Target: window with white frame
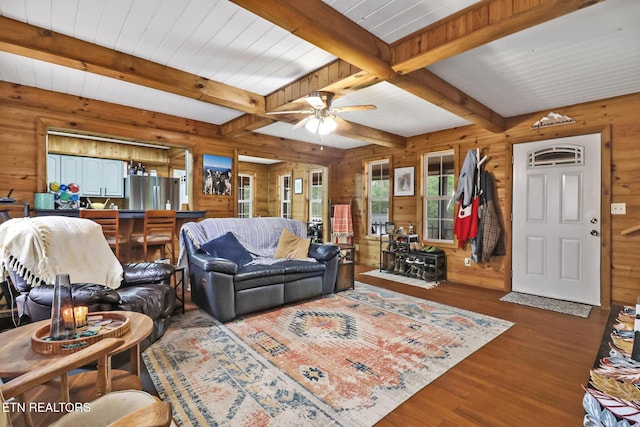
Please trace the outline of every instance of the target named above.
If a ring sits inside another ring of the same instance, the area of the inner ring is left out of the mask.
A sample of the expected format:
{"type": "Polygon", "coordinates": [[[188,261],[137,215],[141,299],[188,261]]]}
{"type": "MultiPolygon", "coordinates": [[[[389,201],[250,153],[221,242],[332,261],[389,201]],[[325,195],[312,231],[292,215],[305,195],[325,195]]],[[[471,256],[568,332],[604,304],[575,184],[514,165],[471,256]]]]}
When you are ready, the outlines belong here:
{"type": "Polygon", "coordinates": [[[253,210],[252,202],[253,198],[253,176],[244,174],[238,174],[238,193],[238,218],[251,218],[253,210]]]}
{"type": "Polygon", "coordinates": [[[424,228],[423,233],[425,240],[434,242],[453,243],[454,238],[453,233],[455,210],[454,196],[455,192],[454,181],[454,150],[424,154],[424,164],[424,228]]]}
{"type": "Polygon", "coordinates": [[[323,214],[323,173],[320,169],[316,171],[311,171],[309,174],[309,221],[313,223],[321,223],[323,214]]]}
{"type": "Polygon", "coordinates": [[[280,183],[281,191],[280,195],[281,205],[281,217],[291,219],[291,191],[292,179],[291,175],[282,175],[280,179],[280,183]]]}
{"type": "Polygon", "coordinates": [[[368,204],[368,229],[370,234],[381,234],[385,232],[385,222],[389,221],[390,197],[390,177],[389,173],[390,165],[389,159],[373,161],[368,163],[368,184],[367,188],[368,204]]]}

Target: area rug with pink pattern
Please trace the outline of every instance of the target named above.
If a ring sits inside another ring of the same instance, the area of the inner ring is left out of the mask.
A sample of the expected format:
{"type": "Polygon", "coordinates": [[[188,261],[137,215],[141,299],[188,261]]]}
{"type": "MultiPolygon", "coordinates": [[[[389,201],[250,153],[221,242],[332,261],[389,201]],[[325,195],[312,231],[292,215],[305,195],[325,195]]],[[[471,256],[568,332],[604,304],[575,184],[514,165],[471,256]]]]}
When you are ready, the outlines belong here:
{"type": "Polygon", "coordinates": [[[373,425],[423,387],[512,326],[511,322],[409,296],[356,282],[355,289],[241,318],[223,325],[201,310],[191,311],[179,316],[162,338],[150,346],[142,356],[160,397],[172,404],[175,420],[179,425],[260,426],[366,426],[373,425]]]}

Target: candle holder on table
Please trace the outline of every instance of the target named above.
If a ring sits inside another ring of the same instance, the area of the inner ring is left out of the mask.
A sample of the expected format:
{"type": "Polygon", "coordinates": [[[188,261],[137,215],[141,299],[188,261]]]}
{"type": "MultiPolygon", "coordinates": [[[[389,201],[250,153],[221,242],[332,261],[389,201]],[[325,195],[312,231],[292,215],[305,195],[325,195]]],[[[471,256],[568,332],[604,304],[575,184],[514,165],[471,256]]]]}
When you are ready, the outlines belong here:
{"type": "Polygon", "coordinates": [[[76,329],[76,324],[72,299],[70,279],[68,274],[58,274],[55,279],[50,329],[50,338],[53,340],[67,340],[75,337],[76,329]]]}

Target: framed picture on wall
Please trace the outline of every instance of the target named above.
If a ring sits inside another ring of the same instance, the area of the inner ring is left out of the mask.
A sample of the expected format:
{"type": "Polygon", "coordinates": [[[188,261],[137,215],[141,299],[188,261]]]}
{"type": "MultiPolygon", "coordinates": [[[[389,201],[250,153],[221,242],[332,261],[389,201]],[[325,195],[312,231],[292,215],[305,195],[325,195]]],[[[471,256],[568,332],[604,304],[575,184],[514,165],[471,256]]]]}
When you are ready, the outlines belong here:
{"type": "Polygon", "coordinates": [[[232,191],[232,158],[207,154],[203,154],[203,194],[208,195],[231,195],[232,191]]]}
{"type": "Polygon", "coordinates": [[[402,168],[394,168],[394,196],[414,196],[414,179],[415,167],[404,167],[402,168]]]}
{"type": "Polygon", "coordinates": [[[301,178],[296,178],[294,181],[294,194],[302,194],[303,192],[303,179],[301,178]]]}

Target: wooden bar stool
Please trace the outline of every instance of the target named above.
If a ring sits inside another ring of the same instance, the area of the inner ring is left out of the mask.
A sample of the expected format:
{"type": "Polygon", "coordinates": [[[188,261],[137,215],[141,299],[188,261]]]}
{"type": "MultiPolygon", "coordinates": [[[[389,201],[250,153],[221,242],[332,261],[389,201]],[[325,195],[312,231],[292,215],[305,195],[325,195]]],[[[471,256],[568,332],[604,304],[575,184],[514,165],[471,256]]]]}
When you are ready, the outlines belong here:
{"type": "Polygon", "coordinates": [[[103,233],[110,246],[114,251],[117,259],[120,260],[120,245],[127,242],[127,237],[120,235],[120,230],[119,211],[115,209],[84,209],[80,211],[80,217],[89,219],[101,225],[103,233]]]}
{"type": "Polygon", "coordinates": [[[153,261],[148,259],[148,247],[160,247],[162,257],[165,258],[166,245],[171,245],[171,255],[172,265],[175,265],[175,249],[174,245],[176,221],[176,211],[172,210],[147,210],[144,217],[143,234],[135,233],[131,235],[132,244],[143,247],[143,256],[145,261],[153,261]]]}

